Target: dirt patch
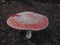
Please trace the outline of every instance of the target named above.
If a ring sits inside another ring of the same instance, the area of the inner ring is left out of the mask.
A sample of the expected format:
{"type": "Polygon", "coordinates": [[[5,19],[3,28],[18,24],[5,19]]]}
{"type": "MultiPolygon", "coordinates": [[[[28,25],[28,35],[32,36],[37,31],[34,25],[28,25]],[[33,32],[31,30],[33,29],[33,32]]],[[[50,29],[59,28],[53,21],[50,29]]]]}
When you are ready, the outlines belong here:
{"type": "Polygon", "coordinates": [[[25,3],[18,2],[14,3],[8,3],[6,2],[5,4],[1,4],[0,7],[0,45],[60,45],[59,43],[60,43],[59,39],[60,41],[60,4],[52,3],[43,3],[34,2],[33,5],[33,6],[25,4],[25,3]],[[22,31],[16,30],[10,27],[6,24],[6,19],[7,21],[8,17],[15,13],[22,12],[24,11],[31,11],[39,13],[44,15],[48,17],[49,21],[49,26],[45,29],[41,31],[33,32],[33,35],[31,39],[27,40],[24,38],[25,34],[25,31],[22,31]],[[36,3],[36,5],[34,5],[34,3],[36,3]]]}

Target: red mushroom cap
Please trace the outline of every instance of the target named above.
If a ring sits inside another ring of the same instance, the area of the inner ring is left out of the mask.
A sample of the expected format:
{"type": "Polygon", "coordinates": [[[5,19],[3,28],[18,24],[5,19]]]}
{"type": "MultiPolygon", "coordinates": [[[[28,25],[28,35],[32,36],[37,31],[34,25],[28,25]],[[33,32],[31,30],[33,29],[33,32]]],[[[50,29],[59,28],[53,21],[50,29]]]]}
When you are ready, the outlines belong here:
{"type": "Polygon", "coordinates": [[[8,18],[7,23],[9,26],[15,29],[24,30],[29,30],[38,31],[46,28],[47,27],[49,22],[47,17],[43,15],[32,12],[20,12],[22,13],[18,13],[14,14],[8,18]]]}

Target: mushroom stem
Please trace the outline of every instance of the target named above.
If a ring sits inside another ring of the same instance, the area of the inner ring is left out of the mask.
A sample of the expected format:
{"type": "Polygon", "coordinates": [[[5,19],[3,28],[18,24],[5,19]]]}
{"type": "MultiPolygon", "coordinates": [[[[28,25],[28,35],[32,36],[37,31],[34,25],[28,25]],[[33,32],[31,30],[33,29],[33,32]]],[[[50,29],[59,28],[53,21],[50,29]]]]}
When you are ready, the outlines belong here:
{"type": "Polygon", "coordinates": [[[30,30],[28,31],[26,31],[26,38],[28,39],[32,37],[32,31],[30,30]]]}

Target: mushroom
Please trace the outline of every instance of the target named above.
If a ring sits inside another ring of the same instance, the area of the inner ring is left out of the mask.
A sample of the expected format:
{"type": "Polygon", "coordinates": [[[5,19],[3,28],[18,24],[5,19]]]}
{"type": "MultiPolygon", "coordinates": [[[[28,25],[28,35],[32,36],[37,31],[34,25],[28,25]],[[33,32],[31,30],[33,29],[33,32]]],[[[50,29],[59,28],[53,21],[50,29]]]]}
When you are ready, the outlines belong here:
{"type": "Polygon", "coordinates": [[[47,27],[49,22],[47,17],[43,15],[33,12],[30,12],[26,11],[28,12],[23,12],[14,14],[7,19],[7,24],[12,28],[20,30],[26,30],[26,35],[24,36],[28,39],[32,37],[32,31],[38,31],[46,28],[47,27]]]}

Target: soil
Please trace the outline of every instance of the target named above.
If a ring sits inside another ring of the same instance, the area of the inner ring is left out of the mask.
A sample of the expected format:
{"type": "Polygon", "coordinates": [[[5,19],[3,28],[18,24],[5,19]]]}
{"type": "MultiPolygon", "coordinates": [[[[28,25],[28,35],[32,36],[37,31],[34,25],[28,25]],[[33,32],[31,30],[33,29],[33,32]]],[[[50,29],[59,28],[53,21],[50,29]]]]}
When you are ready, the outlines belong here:
{"type": "Polygon", "coordinates": [[[60,4],[58,3],[50,3],[36,2],[32,1],[31,4],[29,4],[21,2],[14,2],[10,3],[6,2],[2,4],[1,2],[0,4],[0,45],[60,45],[60,4]],[[24,11],[30,11],[34,12],[47,16],[49,20],[49,25],[46,29],[38,31],[33,31],[32,37],[30,39],[26,39],[25,36],[26,31],[18,30],[14,29],[10,27],[6,24],[7,19],[13,14],[16,13],[23,12],[24,11]]]}

